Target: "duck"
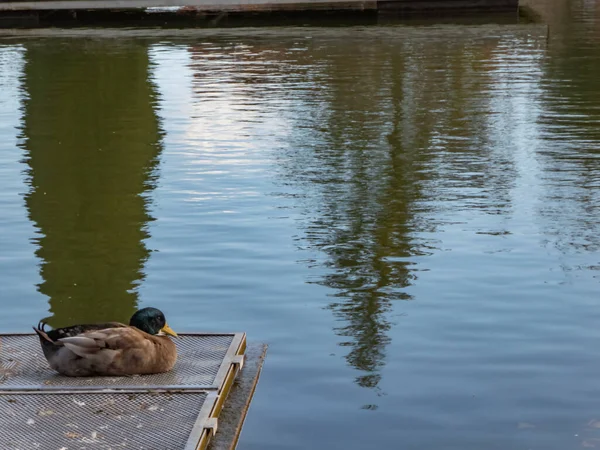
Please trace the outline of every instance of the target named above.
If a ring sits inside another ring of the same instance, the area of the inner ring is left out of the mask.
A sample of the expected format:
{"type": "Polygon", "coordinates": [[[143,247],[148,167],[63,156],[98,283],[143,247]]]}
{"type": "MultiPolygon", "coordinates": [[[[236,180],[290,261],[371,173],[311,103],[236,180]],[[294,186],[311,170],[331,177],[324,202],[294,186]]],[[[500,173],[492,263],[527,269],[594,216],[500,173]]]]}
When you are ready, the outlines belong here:
{"type": "Polygon", "coordinates": [[[77,325],[45,331],[47,324],[42,320],[33,328],[39,337],[43,353],[51,368],[60,374],[71,377],[112,376],[130,376],[162,373],[170,371],[177,361],[177,347],[169,336],[178,336],[169,326],[162,311],[152,307],[146,307],[135,312],[127,325],[117,322],[77,325]]]}

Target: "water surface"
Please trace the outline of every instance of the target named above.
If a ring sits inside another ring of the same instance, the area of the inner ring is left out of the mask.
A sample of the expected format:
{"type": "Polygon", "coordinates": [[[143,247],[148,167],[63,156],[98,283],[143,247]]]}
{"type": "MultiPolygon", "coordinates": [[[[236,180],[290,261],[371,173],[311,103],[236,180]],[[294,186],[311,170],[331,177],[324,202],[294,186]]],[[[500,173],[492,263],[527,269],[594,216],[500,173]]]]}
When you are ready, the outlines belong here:
{"type": "Polygon", "coordinates": [[[600,6],[576,0],[566,5],[550,32],[538,25],[259,29],[129,34],[109,38],[106,33],[52,37],[15,37],[0,41],[0,275],[1,331],[24,331],[45,316],[54,327],[89,320],[126,320],[137,307],[151,305],[162,308],[176,331],[247,331],[250,340],[270,343],[269,356],[238,447],[243,450],[404,448],[558,450],[600,447],[599,361],[600,139],[600,6]]]}

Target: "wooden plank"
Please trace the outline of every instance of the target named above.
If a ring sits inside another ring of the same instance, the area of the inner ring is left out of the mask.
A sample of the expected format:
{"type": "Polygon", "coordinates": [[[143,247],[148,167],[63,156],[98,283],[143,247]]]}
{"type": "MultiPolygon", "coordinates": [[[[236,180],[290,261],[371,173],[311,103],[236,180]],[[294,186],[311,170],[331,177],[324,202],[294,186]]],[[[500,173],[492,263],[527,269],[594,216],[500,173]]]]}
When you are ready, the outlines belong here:
{"type": "Polygon", "coordinates": [[[288,11],[329,10],[341,10],[358,11],[380,9],[384,10],[419,11],[427,11],[470,10],[474,9],[485,10],[513,9],[517,12],[518,0],[386,0],[382,1],[372,0],[275,0],[125,0],[0,0],[0,11],[71,10],[100,10],[104,9],[121,10],[142,9],[152,7],[188,7],[197,11],[210,12],[288,11]]]}
{"type": "Polygon", "coordinates": [[[116,10],[137,9],[152,7],[188,6],[200,11],[245,11],[264,10],[268,11],[297,9],[301,10],[314,9],[357,9],[362,10],[375,8],[377,3],[373,1],[325,0],[305,0],[301,3],[296,0],[254,0],[32,0],[27,1],[0,1],[0,10],[79,10],[112,9],[116,10]]]}

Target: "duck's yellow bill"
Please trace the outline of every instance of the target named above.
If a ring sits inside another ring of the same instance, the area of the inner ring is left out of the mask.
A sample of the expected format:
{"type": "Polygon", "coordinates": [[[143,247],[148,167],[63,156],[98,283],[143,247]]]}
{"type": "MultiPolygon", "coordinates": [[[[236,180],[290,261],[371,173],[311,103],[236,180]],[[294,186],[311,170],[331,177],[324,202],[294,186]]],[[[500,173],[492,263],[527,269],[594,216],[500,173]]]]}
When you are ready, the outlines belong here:
{"type": "Polygon", "coordinates": [[[172,330],[168,324],[165,324],[163,328],[160,331],[164,332],[166,334],[174,337],[178,337],[177,333],[172,330]]]}

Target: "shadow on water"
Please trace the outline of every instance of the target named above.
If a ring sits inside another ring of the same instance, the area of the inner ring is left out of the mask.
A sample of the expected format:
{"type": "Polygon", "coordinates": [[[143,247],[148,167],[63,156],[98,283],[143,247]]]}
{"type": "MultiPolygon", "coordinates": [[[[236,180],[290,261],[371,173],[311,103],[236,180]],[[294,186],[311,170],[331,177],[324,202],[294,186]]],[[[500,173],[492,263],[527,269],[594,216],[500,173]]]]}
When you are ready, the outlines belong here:
{"type": "MultiPolygon", "coordinates": [[[[324,98],[331,113],[327,119],[322,148],[315,151],[315,166],[321,166],[319,177],[322,190],[319,196],[319,218],[308,226],[306,237],[311,246],[324,252],[328,259],[326,266],[332,269],[317,283],[333,289],[336,300],[328,306],[341,324],[334,331],[348,340],[339,345],[350,348],[346,356],[348,364],[363,373],[355,379],[360,387],[377,388],[381,380],[380,370],[385,365],[386,347],[390,342],[388,332],[392,324],[389,315],[392,301],[413,299],[406,290],[416,278],[411,258],[421,252],[409,231],[413,226],[414,206],[421,196],[420,188],[414,181],[418,176],[420,156],[403,147],[398,131],[402,124],[401,76],[404,62],[401,55],[392,59],[393,73],[391,100],[396,113],[387,136],[388,146],[382,140],[382,131],[390,128],[389,110],[382,115],[380,109],[387,101],[390,80],[385,79],[385,69],[377,62],[365,71],[361,70],[361,59],[348,52],[329,62],[327,70],[330,78],[329,95],[324,98]],[[368,87],[356,92],[356,84],[360,78],[368,87]],[[342,80],[348,73],[357,75],[355,80],[342,80]]],[[[379,62],[387,59],[384,54],[379,62]]]]}
{"type": "MultiPolygon", "coordinates": [[[[374,50],[357,40],[340,45],[313,45],[310,62],[291,58],[287,79],[298,85],[312,84],[311,94],[299,100],[303,105],[294,115],[290,143],[280,160],[282,185],[293,185],[292,192],[302,191],[299,248],[325,257],[322,263],[311,260],[310,264],[326,270],[312,282],[331,288],[334,299],[328,306],[338,320],[335,332],[345,340],[338,345],[348,348],[347,363],[362,373],[355,380],[359,386],[378,390],[394,319],[395,300],[413,300],[410,288],[424,267],[423,258],[439,250],[439,243],[430,237],[435,234],[443,216],[457,204],[469,203],[469,211],[478,211],[482,214],[510,216],[512,207],[510,192],[518,175],[512,150],[495,144],[511,125],[500,122],[495,114],[486,114],[495,93],[485,88],[496,83],[502,60],[511,51],[505,44],[516,37],[508,35],[481,40],[476,46],[469,38],[451,41],[429,38],[385,44],[374,50]],[[472,60],[491,60],[490,64],[474,65],[472,60]],[[457,191],[470,192],[465,198],[454,197],[457,191]]],[[[497,104],[499,111],[511,105],[497,104]]],[[[505,231],[493,229],[490,233],[500,234],[505,231]]]]}
{"type": "Polygon", "coordinates": [[[161,134],[153,106],[156,94],[149,80],[147,46],[117,43],[110,40],[97,42],[55,42],[55,46],[31,44],[27,46],[24,79],[26,94],[22,139],[30,189],[24,198],[28,214],[38,229],[37,250],[43,282],[37,288],[49,298],[52,327],[70,323],[107,320],[127,320],[137,307],[136,286],[143,277],[143,266],[150,253],[144,242],[148,236],[147,224],[150,220],[147,194],[155,185],[158,157],[161,151],[161,134]]]}
{"type": "Polygon", "coordinates": [[[412,257],[423,253],[422,245],[414,239],[415,205],[422,196],[418,181],[423,162],[429,155],[404,148],[400,130],[405,124],[402,97],[403,56],[399,53],[390,59],[394,67],[392,80],[388,79],[384,63],[391,55],[382,53],[373,61],[365,61],[361,56],[361,46],[347,45],[341,50],[328,52],[328,46],[314,51],[318,56],[312,64],[323,69],[321,74],[308,74],[307,78],[314,80],[315,102],[310,102],[296,125],[290,148],[282,161],[284,172],[283,176],[307,192],[301,223],[304,235],[299,242],[300,246],[324,254],[326,272],[314,282],[332,289],[335,300],[327,306],[338,320],[335,332],[346,340],[339,344],[349,349],[346,357],[347,363],[362,373],[355,380],[359,386],[378,390],[390,338],[388,332],[392,326],[390,315],[393,300],[411,300],[411,296],[406,290],[417,277],[412,257]],[[363,88],[355,89],[359,81],[363,88]]]}

